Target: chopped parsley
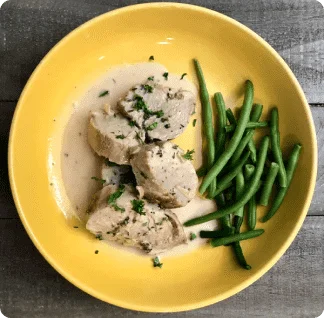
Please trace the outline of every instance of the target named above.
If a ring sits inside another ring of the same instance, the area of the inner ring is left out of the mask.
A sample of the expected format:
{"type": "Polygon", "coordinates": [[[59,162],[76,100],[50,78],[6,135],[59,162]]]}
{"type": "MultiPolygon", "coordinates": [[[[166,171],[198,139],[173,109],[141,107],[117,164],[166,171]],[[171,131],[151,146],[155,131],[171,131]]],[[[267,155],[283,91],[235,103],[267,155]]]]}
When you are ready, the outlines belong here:
{"type": "Polygon", "coordinates": [[[95,250],[95,254],[98,254],[100,252],[97,250],[95,250]]]}
{"type": "Polygon", "coordinates": [[[169,74],[170,73],[166,72],[162,74],[164,75],[162,76],[166,79],[164,80],[168,80],[168,76],[169,74]]]}
{"type": "Polygon", "coordinates": [[[191,241],[197,238],[197,237],[195,233],[190,233],[190,238],[189,236],[190,241],[191,241]]]}
{"type": "Polygon", "coordinates": [[[183,73],[181,76],[180,80],[182,80],[187,74],[188,73],[183,73]]]}
{"type": "Polygon", "coordinates": [[[184,159],[189,160],[193,160],[192,154],[196,151],[192,150],[187,150],[187,152],[183,155],[182,156],[184,159]]]}
{"type": "Polygon", "coordinates": [[[158,123],[156,122],[153,123],[147,127],[146,126],[146,130],[150,130],[149,131],[153,130],[157,127],[158,123]]]}
{"type": "Polygon", "coordinates": [[[137,124],[136,123],[135,121],[129,121],[129,126],[133,127],[137,124]]]}
{"type": "Polygon", "coordinates": [[[153,260],[153,266],[156,267],[162,268],[163,264],[163,263],[160,262],[159,257],[155,257],[153,260]]]}
{"type": "Polygon", "coordinates": [[[149,58],[150,62],[152,60],[154,60],[154,56],[152,54],[149,58]]]}
{"type": "Polygon", "coordinates": [[[112,206],[115,210],[115,211],[119,211],[124,212],[125,210],[125,209],[118,206],[116,202],[118,198],[120,198],[122,194],[123,194],[125,190],[125,187],[122,183],[118,188],[116,192],[112,193],[107,199],[107,203],[112,206]]]}
{"type": "Polygon", "coordinates": [[[149,118],[151,116],[155,115],[159,118],[163,116],[164,116],[164,112],[161,110],[157,111],[153,111],[149,110],[146,104],[141,96],[137,95],[135,95],[134,99],[136,102],[134,106],[134,110],[135,109],[138,111],[143,110],[145,119],[149,118]]]}
{"type": "Polygon", "coordinates": [[[107,181],[105,180],[94,176],[92,177],[91,178],[91,179],[99,182],[103,184],[107,181]]]}
{"type": "Polygon", "coordinates": [[[144,86],[143,84],[143,89],[146,91],[144,92],[151,93],[153,92],[153,87],[149,85],[145,84],[144,86]]]}
{"type": "Polygon", "coordinates": [[[103,240],[102,234],[97,234],[96,237],[96,239],[101,240],[103,240]]]}
{"type": "Polygon", "coordinates": [[[193,123],[193,127],[197,126],[196,125],[197,119],[194,119],[192,125],[193,123]]]}
{"type": "Polygon", "coordinates": [[[121,134],[122,135],[116,135],[116,139],[125,139],[125,135],[121,134]]]}
{"type": "Polygon", "coordinates": [[[160,110],[153,113],[159,118],[160,118],[165,115],[164,114],[163,110],[160,110]]]}
{"type": "Polygon", "coordinates": [[[132,205],[132,209],[136,212],[141,215],[145,215],[146,213],[142,210],[144,210],[144,201],[142,200],[137,200],[135,199],[131,201],[132,205]]]}
{"type": "Polygon", "coordinates": [[[152,81],[154,80],[154,76],[150,76],[152,77],[148,77],[147,80],[152,81]]]}
{"type": "Polygon", "coordinates": [[[103,97],[109,94],[109,91],[107,90],[104,91],[99,94],[99,97],[103,97]]]}
{"type": "Polygon", "coordinates": [[[116,211],[120,211],[121,213],[125,212],[125,208],[120,207],[115,203],[111,204],[111,205],[114,209],[116,211]]]}

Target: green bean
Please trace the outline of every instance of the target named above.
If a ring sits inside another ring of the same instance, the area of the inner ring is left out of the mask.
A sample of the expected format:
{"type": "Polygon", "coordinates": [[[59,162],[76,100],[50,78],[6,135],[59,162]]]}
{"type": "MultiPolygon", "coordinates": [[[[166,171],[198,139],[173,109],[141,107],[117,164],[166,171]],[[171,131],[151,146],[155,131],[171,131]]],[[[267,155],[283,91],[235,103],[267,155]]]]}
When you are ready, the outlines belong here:
{"type": "MultiPolygon", "coordinates": [[[[263,109],[263,105],[257,103],[253,105],[253,108],[251,112],[250,121],[254,122],[258,122],[260,120],[262,113],[263,109]]],[[[256,155],[257,153],[254,141],[251,139],[248,144],[248,149],[250,150],[251,154],[251,159],[254,164],[256,163],[257,157],[256,155]]]]}
{"type": "Polygon", "coordinates": [[[192,226],[198,224],[204,223],[211,220],[216,219],[228,214],[232,213],[238,209],[242,206],[244,206],[257,191],[260,185],[260,180],[264,166],[269,145],[269,136],[264,136],[261,142],[259,153],[259,159],[257,163],[255,171],[251,179],[245,188],[242,195],[239,200],[238,200],[233,204],[203,216],[192,219],[184,223],[185,226],[192,226]]]}
{"type": "MultiPolygon", "coordinates": [[[[256,212],[257,210],[256,199],[255,195],[253,195],[247,204],[248,222],[248,228],[251,230],[255,229],[256,223],[256,212]]],[[[246,180],[249,181],[253,174],[255,170],[255,168],[253,165],[249,164],[246,164],[244,168],[244,172],[246,180]]]]}
{"type": "Polygon", "coordinates": [[[236,256],[236,258],[240,266],[247,270],[250,270],[252,267],[249,265],[247,263],[243,254],[242,248],[241,247],[240,242],[234,242],[232,245],[234,252],[236,256]]]}
{"type": "MultiPolygon", "coordinates": [[[[257,128],[261,128],[268,127],[269,125],[268,121],[256,122],[249,121],[246,126],[246,129],[257,128]]],[[[234,131],[236,127],[236,125],[232,124],[231,125],[227,125],[225,126],[225,130],[227,133],[230,132],[234,131]]]]}
{"type": "Polygon", "coordinates": [[[220,230],[212,231],[200,231],[200,237],[203,238],[217,238],[224,237],[229,235],[233,235],[234,233],[234,229],[231,227],[227,227],[225,228],[220,230]]]}
{"type": "MultiPolygon", "coordinates": [[[[201,67],[197,59],[194,59],[194,63],[199,84],[200,88],[200,94],[202,110],[203,123],[203,127],[204,133],[206,137],[207,149],[207,161],[208,169],[210,169],[214,163],[215,157],[214,129],[212,119],[212,111],[210,103],[210,99],[201,67]]],[[[209,189],[212,193],[216,190],[216,178],[210,182],[211,185],[209,189]]]]}
{"type": "Polygon", "coordinates": [[[207,171],[207,170],[205,166],[203,166],[197,170],[196,173],[198,177],[202,177],[206,175],[207,171]]]}
{"type": "MultiPolygon", "coordinates": [[[[222,229],[227,228],[231,228],[230,220],[230,216],[228,215],[225,216],[219,219],[220,223],[222,229]]],[[[218,194],[220,195],[215,196],[215,200],[218,208],[224,207],[226,204],[223,194],[218,194]]]]}
{"type": "Polygon", "coordinates": [[[264,233],[264,230],[262,229],[258,229],[256,230],[255,230],[244,232],[238,234],[234,234],[226,237],[220,238],[216,238],[211,240],[211,245],[214,247],[216,247],[232,243],[257,237],[264,233]]]}
{"type": "MultiPolygon", "coordinates": [[[[243,173],[241,168],[241,171],[236,175],[235,179],[236,191],[235,190],[236,195],[235,199],[238,200],[241,196],[244,190],[244,178],[243,173]]],[[[244,208],[244,206],[243,206],[238,209],[238,210],[234,212],[234,215],[239,216],[237,217],[243,218],[244,208]]]]}
{"type": "Polygon", "coordinates": [[[216,195],[223,191],[227,188],[227,186],[236,176],[241,170],[244,164],[245,164],[249,157],[250,153],[248,152],[246,152],[233,168],[225,175],[218,181],[218,186],[215,195],[216,195]]]}
{"type": "Polygon", "coordinates": [[[226,114],[225,105],[222,94],[220,93],[215,93],[214,96],[214,100],[217,108],[218,118],[218,129],[216,138],[215,151],[215,158],[217,158],[224,150],[226,139],[226,134],[224,130],[224,129],[226,125],[226,114]]]}
{"type": "Polygon", "coordinates": [[[243,152],[248,143],[252,138],[254,134],[254,130],[251,130],[246,133],[246,134],[242,139],[238,146],[233,154],[232,158],[230,160],[229,168],[233,167],[236,164],[243,152]]]}
{"type": "Polygon", "coordinates": [[[278,113],[278,109],[276,107],[271,110],[270,126],[271,148],[276,162],[278,163],[279,167],[278,177],[280,186],[282,187],[286,187],[287,185],[287,179],[285,167],[283,161],[282,154],[280,146],[280,138],[278,113]]]}
{"type": "Polygon", "coordinates": [[[260,199],[259,201],[260,205],[267,206],[269,202],[269,200],[271,193],[272,188],[276,177],[279,170],[279,166],[277,163],[273,162],[272,162],[269,170],[264,184],[261,192],[260,199]]]}
{"type": "Polygon", "coordinates": [[[234,133],[231,139],[223,153],[217,159],[213,166],[209,171],[203,180],[199,190],[202,195],[207,189],[207,188],[213,181],[229,160],[240,142],[246,127],[246,125],[249,119],[252,106],[254,91],[252,82],[248,80],[246,83],[245,95],[243,104],[241,114],[239,119],[234,133]]]}
{"type": "Polygon", "coordinates": [[[235,233],[239,233],[240,231],[240,229],[243,223],[243,215],[242,217],[240,216],[234,215],[233,220],[233,224],[235,229],[235,233]]]}
{"type": "Polygon", "coordinates": [[[287,164],[287,170],[286,168],[287,176],[287,187],[283,188],[280,188],[275,198],[274,199],[272,206],[268,212],[261,220],[261,222],[265,222],[272,218],[273,216],[277,211],[281,205],[290,185],[295,171],[296,169],[300,154],[302,146],[299,144],[295,144],[295,145],[289,158],[287,164]]]}
{"type": "Polygon", "coordinates": [[[218,186],[214,195],[215,196],[221,193],[229,188],[234,184],[231,181],[227,183],[223,183],[221,184],[217,183],[218,185],[218,186]]]}
{"type": "Polygon", "coordinates": [[[244,167],[244,174],[245,178],[247,181],[250,180],[250,179],[252,176],[255,170],[255,166],[251,164],[246,164],[244,167]]]}
{"type": "Polygon", "coordinates": [[[226,111],[226,116],[228,120],[231,125],[235,125],[236,127],[237,122],[232,110],[229,107],[226,111]]]}

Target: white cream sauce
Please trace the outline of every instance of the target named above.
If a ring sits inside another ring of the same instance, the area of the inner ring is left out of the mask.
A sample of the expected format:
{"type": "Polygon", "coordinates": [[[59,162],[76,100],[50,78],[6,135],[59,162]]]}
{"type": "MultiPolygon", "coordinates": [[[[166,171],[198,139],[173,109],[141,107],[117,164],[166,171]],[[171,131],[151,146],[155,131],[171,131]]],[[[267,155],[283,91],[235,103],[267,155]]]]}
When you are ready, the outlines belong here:
{"type": "MultiPolygon", "coordinates": [[[[79,218],[85,220],[86,211],[92,196],[102,185],[90,178],[94,176],[100,177],[102,159],[97,156],[92,150],[87,141],[87,130],[89,118],[89,112],[95,110],[105,107],[109,104],[114,109],[118,100],[124,96],[134,85],[145,82],[149,76],[154,76],[155,81],[165,83],[163,73],[168,71],[165,67],[157,63],[148,62],[150,63],[140,63],[132,65],[123,65],[110,70],[101,78],[96,81],[93,85],[73,106],[74,110],[65,128],[62,145],[61,159],[62,175],[66,193],[79,218]],[[107,90],[109,94],[102,97],[98,95],[107,90]]],[[[202,199],[197,197],[184,207],[173,210],[178,216],[181,223],[191,218],[214,211],[216,208],[214,201],[202,199]]],[[[215,229],[215,222],[211,221],[207,223],[185,229],[188,236],[192,233],[196,234],[197,238],[186,245],[182,245],[167,253],[171,255],[186,252],[204,243],[206,241],[199,238],[199,230],[204,229],[215,229]]],[[[194,84],[184,79],[180,81],[180,75],[169,74],[168,78],[167,85],[175,89],[183,89],[193,91],[197,96],[197,90],[194,84]]]]}

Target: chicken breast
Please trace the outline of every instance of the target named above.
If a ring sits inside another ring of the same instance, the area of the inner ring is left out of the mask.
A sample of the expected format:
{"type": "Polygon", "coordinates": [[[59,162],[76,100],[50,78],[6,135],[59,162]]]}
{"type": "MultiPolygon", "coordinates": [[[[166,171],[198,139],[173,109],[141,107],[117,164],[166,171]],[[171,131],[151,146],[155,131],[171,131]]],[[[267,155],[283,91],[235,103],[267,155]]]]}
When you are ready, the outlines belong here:
{"type": "Polygon", "coordinates": [[[142,187],[144,191],[144,197],[150,201],[158,203],[165,208],[174,208],[184,206],[195,196],[198,185],[198,179],[194,168],[190,160],[184,158],[184,151],[176,145],[170,142],[157,142],[155,143],[146,145],[141,147],[132,157],[130,161],[138,185],[142,187]]]}
{"type": "Polygon", "coordinates": [[[119,165],[111,162],[107,160],[104,160],[101,170],[101,179],[106,181],[105,182],[102,186],[110,185],[129,184],[129,183],[134,184],[136,182],[134,174],[133,174],[131,166],[125,165],[119,165]]]}
{"type": "Polygon", "coordinates": [[[144,84],[137,85],[129,91],[125,98],[119,101],[118,106],[120,112],[128,117],[147,132],[147,137],[151,140],[159,140],[164,141],[175,138],[182,133],[188,124],[191,115],[195,109],[195,96],[191,91],[179,90],[174,90],[168,87],[155,83],[152,81],[148,81],[144,84]]]}
{"type": "Polygon", "coordinates": [[[116,187],[118,186],[108,185],[95,194],[92,204],[89,211],[91,214],[87,223],[86,228],[101,240],[115,241],[121,244],[142,249],[145,253],[157,254],[176,246],[186,242],[187,239],[182,226],[174,213],[169,210],[163,210],[158,205],[149,203],[145,200],[138,200],[134,188],[128,185],[116,187]],[[119,197],[108,204],[107,198],[117,197],[119,197]]]}
{"type": "Polygon", "coordinates": [[[131,126],[129,120],[118,114],[109,115],[103,110],[99,110],[97,111],[91,112],[88,130],[88,141],[90,145],[96,153],[109,159],[109,160],[118,164],[128,164],[129,162],[130,155],[134,148],[138,147],[144,141],[145,137],[144,131],[135,126],[131,126]]]}

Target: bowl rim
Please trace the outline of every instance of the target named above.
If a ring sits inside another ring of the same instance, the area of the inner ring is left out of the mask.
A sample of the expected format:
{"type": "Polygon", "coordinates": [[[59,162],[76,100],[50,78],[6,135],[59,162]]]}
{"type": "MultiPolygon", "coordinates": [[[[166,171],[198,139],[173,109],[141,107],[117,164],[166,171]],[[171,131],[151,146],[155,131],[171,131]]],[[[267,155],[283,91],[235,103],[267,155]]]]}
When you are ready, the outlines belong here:
{"type": "Polygon", "coordinates": [[[71,283],[83,291],[96,298],[113,305],[127,309],[145,312],[178,312],[196,309],[211,305],[230,297],[245,289],[256,281],[275,265],[291,244],[299,231],[306,217],[313,195],[315,187],[318,161],[316,133],[311,111],[303,91],[298,81],[290,68],[279,54],[260,36],[246,26],[232,18],[211,9],[195,5],[172,2],[156,2],[152,3],[145,3],[132,5],[121,8],[114,9],[91,19],[74,29],[61,39],[43,58],[32,73],[25,86],[20,96],[15,110],[10,129],[8,153],[8,167],[10,184],[13,197],[19,216],[28,235],[38,250],[51,266],[60,274],[71,283]],[[145,306],[141,305],[129,304],[121,300],[116,300],[111,297],[98,292],[77,279],[72,274],[67,272],[57,264],[55,259],[47,253],[33,232],[23,211],[16,188],[16,184],[14,178],[13,160],[14,156],[13,145],[15,136],[14,135],[18,121],[19,112],[24,102],[25,96],[31,84],[46,61],[52,58],[56,51],[75,34],[84,29],[88,28],[92,23],[100,21],[115,15],[129,13],[139,10],[150,8],[158,8],[173,7],[204,13],[226,21],[240,29],[253,38],[266,48],[269,52],[279,63],[283,67],[295,86],[298,94],[305,108],[307,118],[311,124],[311,141],[313,145],[314,152],[313,167],[311,174],[311,180],[306,199],[304,203],[300,217],[285,242],[274,256],[259,270],[248,279],[225,292],[220,295],[208,298],[202,301],[193,302],[189,304],[164,308],[149,305],[145,306]]]}

